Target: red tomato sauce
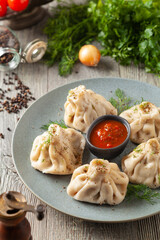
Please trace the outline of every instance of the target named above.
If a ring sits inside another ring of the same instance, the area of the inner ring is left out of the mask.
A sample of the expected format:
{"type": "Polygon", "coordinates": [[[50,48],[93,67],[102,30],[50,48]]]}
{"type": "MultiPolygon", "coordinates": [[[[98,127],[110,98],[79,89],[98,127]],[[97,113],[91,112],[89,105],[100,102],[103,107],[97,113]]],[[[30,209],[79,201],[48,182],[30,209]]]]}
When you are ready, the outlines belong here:
{"type": "Polygon", "coordinates": [[[113,120],[106,120],[97,124],[93,129],[90,135],[90,140],[91,144],[99,148],[110,148],[115,147],[123,143],[127,136],[127,130],[126,128],[121,122],[113,120]]]}

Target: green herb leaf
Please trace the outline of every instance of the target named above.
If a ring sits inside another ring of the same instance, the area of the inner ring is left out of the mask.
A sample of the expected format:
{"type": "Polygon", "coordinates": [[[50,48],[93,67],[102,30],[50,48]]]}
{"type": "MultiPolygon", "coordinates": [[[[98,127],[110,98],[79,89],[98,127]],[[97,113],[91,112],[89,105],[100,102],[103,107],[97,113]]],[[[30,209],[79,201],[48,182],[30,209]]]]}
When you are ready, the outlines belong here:
{"type": "Polygon", "coordinates": [[[160,183],[160,174],[158,177],[159,185],[160,183]]]}
{"type": "Polygon", "coordinates": [[[49,130],[48,129],[51,124],[56,124],[60,126],[61,127],[66,129],[67,127],[64,122],[63,120],[57,121],[52,121],[50,120],[48,124],[42,125],[43,126],[39,129],[45,130],[49,130]]]}
{"type": "Polygon", "coordinates": [[[59,71],[60,75],[65,75],[71,73],[73,67],[78,58],[78,53],[81,47],[85,44],[91,43],[94,40],[98,41],[102,46],[101,53],[104,56],[108,55],[112,57],[121,64],[126,65],[133,63],[137,64],[142,63],[145,67],[146,72],[150,72],[160,75],[160,17],[160,7],[159,0],[128,0],[130,1],[122,0],[88,0],[86,4],[77,5],[72,3],[64,6],[59,6],[53,9],[53,18],[50,18],[44,30],[44,31],[48,38],[48,48],[44,58],[45,62],[50,66],[59,61],[59,71]]]}
{"type": "Polygon", "coordinates": [[[147,186],[143,184],[136,185],[134,184],[130,184],[129,182],[127,189],[126,200],[128,201],[136,199],[139,199],[144,200],[152,204],[154,204],[156,199],[160,199],[160,193],[155,191],[156,190],[151,189],[147,186]]]}
{"type": "Polygon", "coordinates": [[[119,114],[125,110],[129,109],[130,107],[131,99],[130,97],[126,97],[124,91],[118,88],[117,90],[116,88],[115,94],[116,98],[111,97],[109,100],[114,107],[118,110],[118,114],[119,114]]]}
{"type": "Polygon", "coordinates": [[[50,66],[54,64],[55,62],[59,62],[59,75],[65,75],[70,74],[75,63],[78,59],[78,53],[81,47],[85,44],[91,43],[97,35],[97,27],[94,23],[90,13],[88,11],[88,3],[82,5],[70,4],[63,6],[59,6],[53,9],[53,13],[54,17],[50,18],[43,32],[48,36],[48,48],[44,58],[45,63],[50,66]]]}
{"type": "Polygon", "coordinates": [[[143,151],[141,150],[143,149],[139,148],[139,146],[138,146],[132,151],[138,152],[138,153],[143,151]]]}
{"type": "MultiPolygon", "coordinates": [[[[124,92],[124,91],[118,88],[114,93],[114,97],[111,97],[109,100],[112,105],[118,110],[118,114],[119,114],[124,111],[128,109],[137,104],[139,104],[143,102],[144,100],[142,96],[141,99],[142,100],[136,100],[133,104],[132,101],[131,97],[127,97],[124,92]]],[[[134,111],[135,111],[138,109],[135,107],[134,111]]]]}
{"type": "Polygon", "coordinates": [[[145,98],[141,97],[141,100],[136,100],[133,105],[137,105],[143,103],[141,102],[147,101],[143,99],[145,98]]]}

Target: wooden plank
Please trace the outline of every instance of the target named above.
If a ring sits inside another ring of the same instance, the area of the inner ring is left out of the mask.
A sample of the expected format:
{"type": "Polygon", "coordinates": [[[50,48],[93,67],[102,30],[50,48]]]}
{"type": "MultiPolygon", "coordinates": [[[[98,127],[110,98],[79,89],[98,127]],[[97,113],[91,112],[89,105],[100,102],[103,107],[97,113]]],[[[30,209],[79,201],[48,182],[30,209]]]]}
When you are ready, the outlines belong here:
{"type": "MultiPolygon", "coordinates": [[[[27,212],[27,217],[31,224],[33,239],[38,240],[106,240],[155,240],[160,240],[160,235],[159,227],[160,221],[160,216],[158,215],[143,220],[127,223],[110,224],[89,222],[68,216],[55,210],[46,205],[45,218],[42,222],[38,222],[33,214],[27,212]]],[[[21,64],[17,70],[19,76],[23,83],[30,87],[33,94],[37,99],[41,96],[49,91],[62,85],[83,79],[109,76],[114,77],[119,77],[137,80],[160,86],[160,79],[152,74],[146,74],[143,68],[132,66],[127,67],[121,66],[109,57],[103,57],[97,68],[91,68],[84,66],[80,63],[76,64],[71,75],[64,77],[58,76],[58,67],[56,64],[54,67],[48,68],[41,63],[31,64],[21,64]]],[[[0,112],[0,132],[5,133],[5,139],[0,139],[0,193],[5,192],[9,190],[13,190],[21,192],[26,196],[27,202],[35,206],[41,202],[38,198],[33,195],[21,181],[14,167],[11,155],[11,138],[15,127],[17,123],[17,118],[22,116],[25,110],[16,115],[5,112],[0,112]],[[9,126],[12,131],[10,132],[6,130],[9,126]]],[[[40,24],[25,30],[16,32],[17,35],[23,48],[26,43],[36,38],[46,39],[42,33],[43,25],[41,22],[40,24]]],[[[0,87],[4,88],[3,81],[4,73],[0,72],[0,87]]]]}

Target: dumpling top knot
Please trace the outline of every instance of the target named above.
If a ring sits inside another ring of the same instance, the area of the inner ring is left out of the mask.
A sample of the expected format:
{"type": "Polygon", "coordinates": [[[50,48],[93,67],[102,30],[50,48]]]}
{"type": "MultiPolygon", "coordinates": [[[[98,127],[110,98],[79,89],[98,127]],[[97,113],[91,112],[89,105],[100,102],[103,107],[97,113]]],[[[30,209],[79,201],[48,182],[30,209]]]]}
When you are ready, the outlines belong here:
{"type": "Polygon", "coordinates": [[[117,115],[117,109],[109,102],[102,96],[96,93],[89,89],[86,89],[84,85],[80,85],[80,86],[70,90],[68,96],[67,95],[67,100],[64,105],[65,110],[64,119],[65,123],[70,127],[72,127],[83,132],[87,132],[88,128],[93,121],[100,116],[108,114],[115,115],[117,115]]]}

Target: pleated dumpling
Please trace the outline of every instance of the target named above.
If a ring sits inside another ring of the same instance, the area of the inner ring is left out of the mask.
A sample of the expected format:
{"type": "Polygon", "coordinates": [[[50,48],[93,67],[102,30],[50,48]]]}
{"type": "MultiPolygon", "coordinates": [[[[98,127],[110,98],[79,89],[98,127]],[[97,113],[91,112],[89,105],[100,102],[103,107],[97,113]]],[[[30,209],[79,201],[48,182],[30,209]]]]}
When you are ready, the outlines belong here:
{"type": "Polygon", "coordinates": [[[65,129],[56,124],[52,124],[46,132],[41,135],[36,137],[34,141],[30,156],[31,164],[33,167],[43,172],[43,173],[58,174],[64,175],[73,173],[74,169],[75,169],[82,164],[82,157],[85,145],[85,139],[81,133],[73,129],[69,128],[65,129]]]}
{"type": "Polygon", "coordinates": [[[160,138],[152,138],[146,142],[139,145],[129,154],[122,159],[122,168],[124,172],[128,175],[130,182],[140,184],[144,184],[150,187],[151,188],[156,188],[160,186],[160,138]]]}
{"type": "Polygon", "coordinates": [[[120,116],[124,118],[130,123],[131,129],[131,135],[130,137],[131,141],[132,141],[139,144],[140,143],[145,142],[151,138],[159,137],[160,135],[160,109],[158,108],[153,104],[149,102],[142,102],[141,104],[134,106],[131,108],[121,113],[120,116]]]}
{"type": "Polygon", "coordinates": [[[90,125],[94,120],[100,116],[108,114],[115,115],[117,115],[117,109],[115,109],[113,105],[109,102],[102,96],[96,93],[89,89],[86,89],[85,86],[81,85],[69,91],[69,93],[67,97],[67,101],[65,103],[64,107],[65,109],[64,120],[67,126],[72,127],[85,133],[90,125]]]}
{"type": "Polygon", "coordinates": [[[77,200],[87,202],[99,204],[108,204],[113,205],[118,204],[123,201],[125,197],[127,189],[128,183],[128,177],[125,173],[121,172],[117,164],[111,163],[107,160],[97,159],[93,159],[90,164],[86,164],[79,167],[74,171],[70,182],[67,188],[67,193],[72,197],[77,200]]]}

